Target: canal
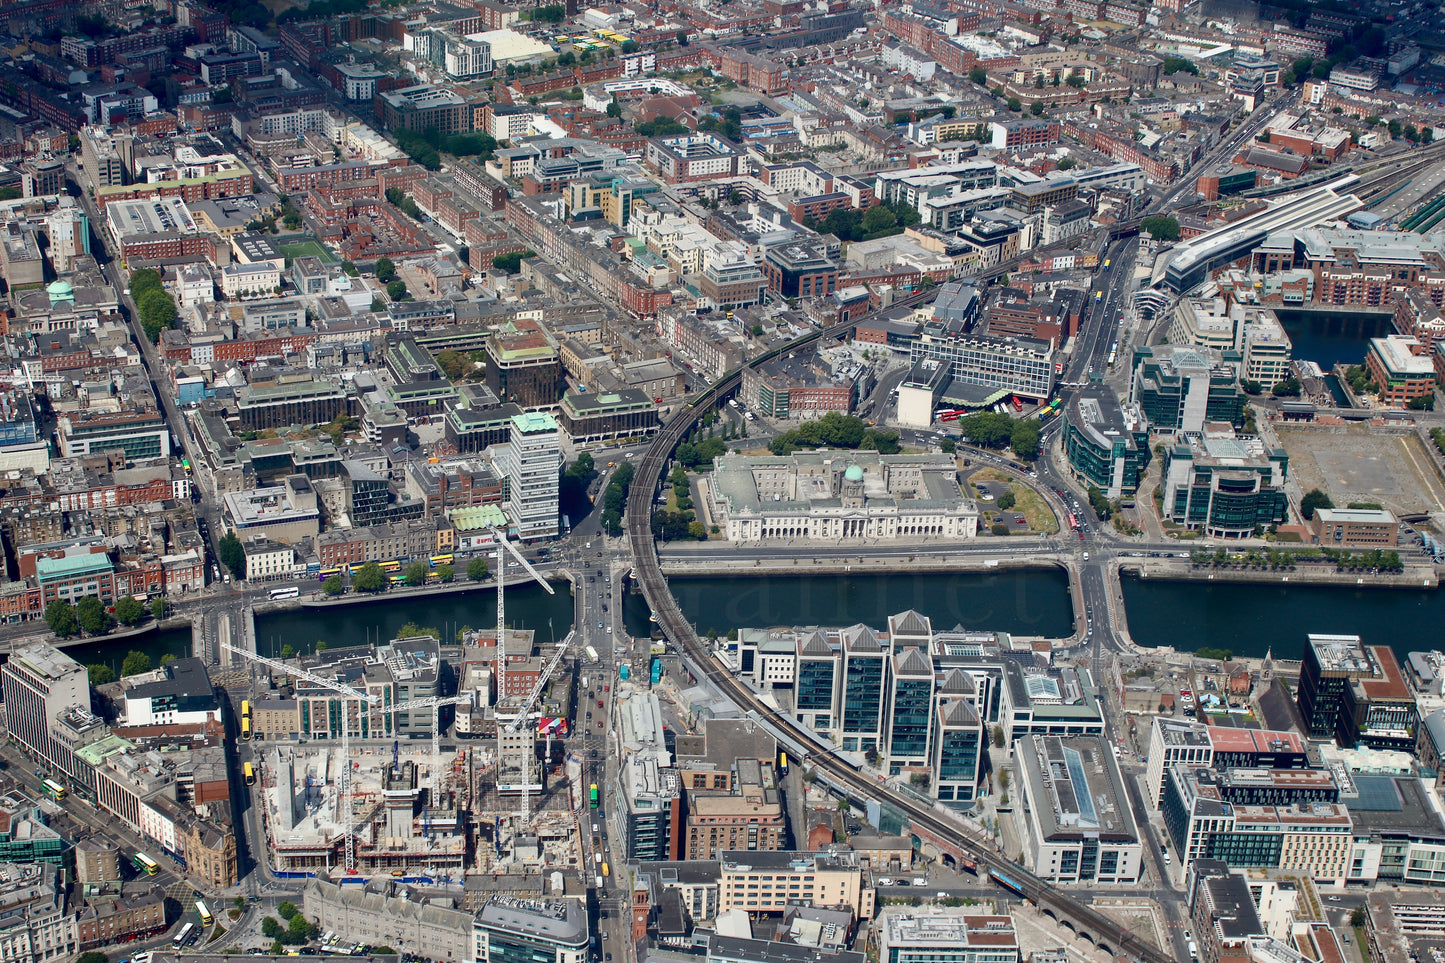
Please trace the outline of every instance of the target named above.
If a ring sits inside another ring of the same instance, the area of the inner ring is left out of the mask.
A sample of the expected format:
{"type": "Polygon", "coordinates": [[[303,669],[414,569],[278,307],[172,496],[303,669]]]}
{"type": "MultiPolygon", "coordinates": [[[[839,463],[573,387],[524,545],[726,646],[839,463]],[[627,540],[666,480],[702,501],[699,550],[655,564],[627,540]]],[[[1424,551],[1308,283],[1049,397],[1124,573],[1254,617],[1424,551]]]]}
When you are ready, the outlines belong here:
{"type": "MultiPolygon", "coordinates": [[[[914,608],[931,619],[936,631],[962,625],[965,629],[1003,631],[1016,635],[1062,638],[1073,632],[1073,611],[1066,573],[1060,568],[1001,571],[995,574],[970,573],[906,576],[881,574],[780,577],[735,576],[714,578],[673,577],[668,580],[685,616],[704,636],[713,630],[720,636],[735,628],[801,625],[846,626],[861,622],[882,629],[889,615],[914,608]]],[[[629,592],[624,601],[624,618],[629,634],[648,635],[650,611],[640,593],[629,592]]]]}

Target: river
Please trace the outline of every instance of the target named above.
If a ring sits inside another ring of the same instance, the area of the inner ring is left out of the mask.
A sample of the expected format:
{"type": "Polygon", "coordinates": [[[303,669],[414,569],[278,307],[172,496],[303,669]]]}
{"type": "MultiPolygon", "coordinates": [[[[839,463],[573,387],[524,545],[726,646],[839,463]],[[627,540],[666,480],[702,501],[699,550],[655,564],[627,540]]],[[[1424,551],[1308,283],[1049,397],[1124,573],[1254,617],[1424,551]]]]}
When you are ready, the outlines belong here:
{"type": "Polygon", "coordinates": [[[1427,588],[1355,588],[1350,586],[1148,579],[1125,575],[1122,585],[1130,632],[1135,642],[1144,646],[1169,645],[1184,651],[1205,647],[1226,648],[1238,656],[1261,657],[1270,649],[1276,658],[1301,659],[1307,634],[1313,633],[1359,635],[1366,644],[1390,644],[1401,660],[1408,651],[1440,648],[1439,627],[1445,623],[1445,593],[1427,588]]]}
{"type": "MultiPolygon", "coordinates": [[[[462,627],[496,629],[495,591],[491,588],[479,588],[469,592],[432,595],[383,595],[375,600],[343,606],[297,607],[256,616],[257,649],[261,655],[275,657],[288,643],[297,652],[313,652],[316,641],[325,641],[329,648],[388,641],[407,623],[438,629],[444,641],[451,642],[462,627]]],[[[535,583],[506,589],[506,622],[513,628],[532,629],[542,643],[563,638],[573,628],[574,605],[569,581],[553,581],[554,595],[548,595],[535,583]]]]}
{"type": "MultiPolygon", "coordinates": [[[[717,578],[673,577],[668,580],[685,616],[705,635],[711,630],[721,635],[734,628],[803,625],[844,626],[861,622],[877,628],[885,628],[887,616],[912,608],[931,618],[936,631],[961,625],[966,629],[1004,631],[1015,635],[1063,638],[1073,632],[1073,610],[1066,576],[1062,569],[1003,570],[997,573],[925,574],[910,577],[884,574],[762,577],[743,575],[717,578]]],[[[627,630],[634,635],[648,635],[650,611],[639,593],[629,592],[623,604],[627,630]]]]}
{"type": "MultiPolygon", "coordinates": [[[[859,622],[883,629],[888,616],[912,607],[931,618],[936,629],[964,628],[1052,638],[1068,637],[1073,629],[1073,610],[1065,574],[1059,569],[1031,569],[984,574],[858,575],[775,577],[737,576],[718,578],[673,577],[669,581],[687,618],[705,634],[738,628],[801,625],[846,626],[859,622]]],[[[1307,633],[1359,634],[1368,644],[1392,644],[1398,654],[1437,647],[1439,626],[1445,623],[1445,592],[1421,588],[1360,588],[1295,584],[1143,579],[1125,574],[1122,587],[1130,634],[1138,645],[1194,650],[1204,647],[1225,648],[1240,656],[1300,658],[1307,633]]],[[[285,643],[306,652],[320,639],[332,647],[389,639],[407,622],[439,629],[448,640],[463,626],[478,628],[496,624],[493,590],[485,589],[441,596],[392,596],[345,607],[295,608],[267,614],[256,620],[261,654],[276,655],[285,643]]],[[[508,623],[537,631],[541,640],[563,637],[572,627],[573,606],[569,583],[554,582],[558,594],[548,597],[537,585],[508,590],[508,623]]],[[[121,659],[132,649],[147,653],[156,664],[164,654],[189,654],[189,631],[174,628],[118,641],[90,643],[65,650],[83,664],[102,662],[119,671],[121,659]]],[[[620,600],[626,631],[640,637],[651,633],[650,610],[640,594],[630,590],[620,600]]]]}

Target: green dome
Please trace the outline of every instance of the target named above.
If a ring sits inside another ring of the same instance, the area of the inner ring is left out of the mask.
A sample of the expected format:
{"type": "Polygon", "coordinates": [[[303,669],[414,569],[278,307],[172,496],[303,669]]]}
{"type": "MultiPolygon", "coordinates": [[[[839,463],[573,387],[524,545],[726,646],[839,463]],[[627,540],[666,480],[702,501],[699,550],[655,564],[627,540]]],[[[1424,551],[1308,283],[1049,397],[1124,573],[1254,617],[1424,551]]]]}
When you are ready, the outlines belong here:
{"type": "Polygon", "coordinates": [[[52,295],[61,296],[69,296],[73,294],[73,286],[68,282],[62,279],[58,279],[47,286],[47,292],[52,295]]]}
{"type": "Polygon", "coordinates": [[[856,482],[864,480],[864,472],[860,466],[854,464],[845,469],[844,480],[856,482]]]}

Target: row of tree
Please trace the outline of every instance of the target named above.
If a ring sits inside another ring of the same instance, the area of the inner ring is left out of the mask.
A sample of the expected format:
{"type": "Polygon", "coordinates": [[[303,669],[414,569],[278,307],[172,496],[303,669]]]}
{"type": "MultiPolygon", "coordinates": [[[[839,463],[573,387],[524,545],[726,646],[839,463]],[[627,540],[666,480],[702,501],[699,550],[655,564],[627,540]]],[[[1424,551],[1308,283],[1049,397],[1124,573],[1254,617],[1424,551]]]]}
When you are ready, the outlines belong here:
{"type": "Polygon", "coordinates": [[[616,537],[622,535],[622,521],[631,484],[635,471],[633,464],[629,461],[624,461],[614,471],[602,498],[603,510],[600,523],[604,531],[610,536],[616,537]]]}
{"type": "Polygon", "coordinates": [[[818,448],[834,448],[877,451],[883,454],[895,454],[901,451],[898,432],[885,430],[881,431],[869,425],[859,417],[830,411],[817,420],[807,422],[776,437],[769,443],[769,451],[776,455],[785,455],[801,449],[818,448]]]}
{"type": "Polygon", "coordinates": [[[1040,430],[1038,421],[1014,419],[1006,414],[989,411],[981,411],[974,414],[964,416],[958,421],[959,429],[965,441],[978,447],[991,448],[1010,447],[1022,460],[1031,461],[1037,457],[1040,447],[1040,430]]]}
{"type": "Polygon", "coordinates": [[[133,272],[129,284],[129,293],[137,308],[142,326],[148,339],[156,342],[162,332],[174,326],[178,313],[175,301],[164,287],[159,272],[146,268],[133,272]]]}
{"type": "Polygon", "coordinates": [[[854,209],[834,210],[820,220],[804,219],[804,224],[822,234],[833,234],[841,241],[863,241],[900,234],[905,228],[918,224],[921,218],[916,208],[900,202],[896,204],[878,204],[863,212],[854,209]]]}

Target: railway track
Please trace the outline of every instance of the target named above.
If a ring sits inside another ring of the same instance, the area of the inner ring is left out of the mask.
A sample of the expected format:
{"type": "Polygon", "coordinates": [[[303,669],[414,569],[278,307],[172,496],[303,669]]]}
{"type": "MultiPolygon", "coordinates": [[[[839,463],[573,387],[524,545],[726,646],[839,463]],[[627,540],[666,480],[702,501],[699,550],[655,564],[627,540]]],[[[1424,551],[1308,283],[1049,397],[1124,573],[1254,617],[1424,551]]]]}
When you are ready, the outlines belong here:
{"type": "MultiPolygon", "coordinates": [[[[854,326],[851,321],[805,335],[726,374],[667,422],[638,462],[626,507],[626,529],[639,585],[667,638],[707,674],[711,682],[741,708],[753,711],[800,746],[816,746],[816,736],[791,718],[767,706],[729,672],[723,671],[686,619],[663,577],[651,527],[651,508],[670,454],[700,418],[740,384],[742,370],[823,338],[840,335],[854,326]]],[[[959,823],[883,784],[864,776],[834,754],[814,753],[807,763],[858,799],[883,801],[907,815],[912,825],[953,843],[960,852],[1018,882],[1025,896],[1095,941],[1141,963],[1172,963],[1172,955],[1148,942],[1090,906],[990,850],[991,842],[973,836],[959,823]]],[[[1016,266],[1017,259],[977,275],[981,280],[1001,275],[1016,266]]],[[[933,292],[923,291],[895,303],[890,308],[923,303],[933,292]]]]}

